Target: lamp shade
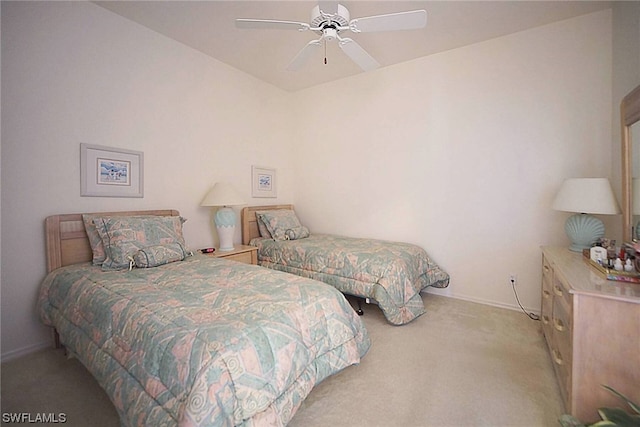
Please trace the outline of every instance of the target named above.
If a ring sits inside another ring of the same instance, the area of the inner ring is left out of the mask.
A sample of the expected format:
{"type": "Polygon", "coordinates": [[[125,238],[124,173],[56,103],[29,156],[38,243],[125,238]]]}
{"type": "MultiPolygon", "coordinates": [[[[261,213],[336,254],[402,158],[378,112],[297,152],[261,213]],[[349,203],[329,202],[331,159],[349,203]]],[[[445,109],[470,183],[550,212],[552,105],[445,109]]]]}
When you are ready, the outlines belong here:
{"type": "Polygon", "coordinates": [[[602,214],[620,214],[621,211],[608,179],[604,178],[572,178],[564,181],[554,201],[552,206],[554,210],[579,213],[602,214]]]}
{"type": "Polygon", "coordinates": [[[221,182],[217,182],[209,191],[201,203],[201,206],[227,206],[242,205],[246,203],[236,190],[228,183],[221,182]]]}
{"type": "Polygon", "coordinates": [[[619,214],[621,211],[608,180],[604,178],[572,178],[564,181],[552,205],[554,210],[578,213],[568,218],[565,224],[565,232],[572,242],[569,249],[577,252],[589,248],[604,236],[605,229],[604,224],[601,220],[588,214],[619,214]]]}

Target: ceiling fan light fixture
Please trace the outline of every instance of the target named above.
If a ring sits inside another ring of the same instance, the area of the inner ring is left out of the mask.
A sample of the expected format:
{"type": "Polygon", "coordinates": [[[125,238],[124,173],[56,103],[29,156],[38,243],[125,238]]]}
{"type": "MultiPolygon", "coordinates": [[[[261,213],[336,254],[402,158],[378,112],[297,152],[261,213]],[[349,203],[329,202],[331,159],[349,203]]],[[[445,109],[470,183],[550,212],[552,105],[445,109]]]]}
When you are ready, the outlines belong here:
{"type": "Polygon", "coordinates": [[[328,27],[323,29],[323,39],[327,41],[331,41],[335,40],[338,36],[337,34],[337,30],[334,28],[328,27]]]}

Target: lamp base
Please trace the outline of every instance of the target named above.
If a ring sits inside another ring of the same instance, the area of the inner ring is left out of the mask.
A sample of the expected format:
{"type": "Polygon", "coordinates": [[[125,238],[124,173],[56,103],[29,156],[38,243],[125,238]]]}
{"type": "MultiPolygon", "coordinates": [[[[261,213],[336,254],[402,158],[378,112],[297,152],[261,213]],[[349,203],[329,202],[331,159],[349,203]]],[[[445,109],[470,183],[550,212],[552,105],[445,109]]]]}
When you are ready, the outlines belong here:
{"type": "Polygon", "coordinates": [[[571,251],[580,252],[584,249],[588,249],[600,239],[604,236],[605,229],[604,224],[600,219],[587,214],[575,214],[568,218],[565,224],[565,231],[572,243],[569,248],[571,251]]]}
{"type": "Polygon", "coordinates": [[[214,221],[218,234],[220,247],[219,248],[220,251],[231,251],[234,249],[233,240],[235,232],[236,216],[234,211],[229,207],[222,207],[215,213],[214,221]]]}
{"type": "Polygon", "coordinates": [[[226,251],[232,251],[234,248],[233,242],[233,238],[235,233],[235,226],[217,226],[216,228],[218,233],[219,241],[220,246],[218,250],[223,252],[226,251]]]}

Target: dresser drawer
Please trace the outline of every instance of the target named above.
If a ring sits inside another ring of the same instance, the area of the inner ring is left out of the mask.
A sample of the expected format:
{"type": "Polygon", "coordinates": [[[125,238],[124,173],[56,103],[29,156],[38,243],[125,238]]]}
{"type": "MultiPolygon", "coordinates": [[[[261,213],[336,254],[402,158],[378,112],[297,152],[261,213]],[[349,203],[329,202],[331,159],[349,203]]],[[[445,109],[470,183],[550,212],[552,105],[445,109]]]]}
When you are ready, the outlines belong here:
{"type": "Polygon", "coordinates": [[[552,357],[559,385],[565,402],[569,401],[569,395],[571,387],[572,357],[572,325],[571,306],[568,306],[563,296],[558,295],[554,295],[551,321],[552,335],[552,357]]]}
{"type": "Polygon", "coordinates": [[[543,256],[542,272],[543,282],[543,287],[545,283],[549,285],[549,290],[551,289],[550,287],[553,281],[553,269],[551,265],[551,264],[547,258],[543,256]]]}
{"type": "Polygon", "coordinates": [[[542,269],[542,284],[541,307],[541,314],[540,318],[542,325],[543,333],[550,349],[552,345],[551,339],[553,334],[552,320],[553,294],[553,270],[547,258],[543,256],[542,269]]]}
{"type": "Polygon", "coordinates": [[[572,330],[570,308],[561,299],[555,298],[553,305],[553,311],[551,323],[553,328],[553,332],[557,349],[560,353],[562,359],[566,361],[565,364],[570,364],[571,358],[572,330]]]}
{"type": "Polygon", "coordinates": [[[540,318],[542,325],[543,332],[547,341],[550,346],[551,344],[549,341],[553,333],[552,319],[553,299],[553,293],[549,289],[545,289],[543,285],[541,308],[541,314],[540,318]]]}
{"type": "Polygon", "coordinates": [[[558,348],[558,347],[553,339],[554,343],[551,347],[551,356],[556,377],[560,390],[561,395],[564,403],[568,407],[570,401],[571,379],[570,372],[571,374],[570,360],[566,358],[558,348]]]}
{"type": "Polygon", "coordinates": [[[572,303],[571,299],[571,295],[569,291],[570,287],[568,286],[566,280],[555,270],[553,274],[552,288],[552,292],[555,298],[562,299],[566,307],[571,307],[572,303]]]}

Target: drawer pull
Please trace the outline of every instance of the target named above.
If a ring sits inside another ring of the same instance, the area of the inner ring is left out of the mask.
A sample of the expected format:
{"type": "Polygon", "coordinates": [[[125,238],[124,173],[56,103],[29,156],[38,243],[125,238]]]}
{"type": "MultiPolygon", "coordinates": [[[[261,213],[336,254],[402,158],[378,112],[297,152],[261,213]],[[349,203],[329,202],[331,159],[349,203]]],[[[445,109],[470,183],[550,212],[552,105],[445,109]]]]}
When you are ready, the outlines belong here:
{"type": "Polygon", "coordinates": [[[545,265],[544,264],[543,268],[545,272],[549,272],[550,270],[549,266],[545,265]]]}
{"type": "Polygon", "coordinates": [[[555,363],[559,365],[563,365],[563,363],[564,363],[561,355],[560,352],[554,349],[552,352],[555,363]]]}
{"type": "Polygon", "coordinates": [[[543,290],[543,297],[545,298],[549,298],[551,295],[549,291],[547,290],[543,290]]]}
{"type": "Polygon", "coordinates": [[[550,318],[549,320],[549,316],[545,315],[543,315],[542,318],[542,322],[545,324],[549,324],[550,318]]]}
{"type": "Polygon", "coordinates": [[[554,285],[554,293],[559,296],[564,296],[563,290],[559,287],[556,285],[554,285]]]}
{"type": "Polygon", "coordinates": [[[565,325],[564,324],[561,319],[554,318],[554,319],[553,323],[556,330],[561,331],[565,331],[566,329],[565,325]]]}

